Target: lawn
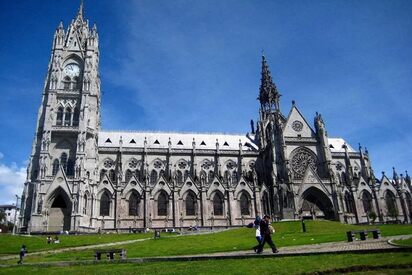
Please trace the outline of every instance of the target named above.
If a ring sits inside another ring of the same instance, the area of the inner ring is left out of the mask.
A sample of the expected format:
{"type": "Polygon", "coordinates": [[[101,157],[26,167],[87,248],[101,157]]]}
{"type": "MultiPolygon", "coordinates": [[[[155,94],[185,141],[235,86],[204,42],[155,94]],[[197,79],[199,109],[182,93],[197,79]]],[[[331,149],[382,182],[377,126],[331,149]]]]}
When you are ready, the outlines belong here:
{"type": "Polygon", "coordinates": [[[115,242],[138,239],[147,238],[152,236],[152,234],[103,234],[81,235],[59,235],[60,243],[58,244],[47,244],[46,239],[47,236],[37,235],[26,236],[22,235],[0,234],[0,255],[15,254],[19,251],[22,244],[25,244],[29,252],[34,252],[38,251],[51,250],[62,248],[71,247],[83,246],[95,244],[115,242]]]}
{"type": "Polygon", "coordinates": [[[359,254],[339,254],[287,257],[259,258],[235,260],[188,261],[182,262],[162,262],[140,263],[95,264],[64,267],[49,267],[45,268],[25,266],[21,266],[10,268],[4,268],[0,269],[0,274],[20,274],[24,273],[39,274],[97,274],[101,275],[106,274],[298,274],[325,271],[330,271],[334,273],[341,271],[340,269],[348,270],[361,271],[373,270],[368,274],[410,274],[410,269],[412,266],[412,260],[411,253],[398,252],[400,253],[359,254]]]}
{"type": "MultiPolygon", "coordinates": [[[[199,254],[231,251],[248,250],[255,245],[254,230],[247,228],[238,228],[212,234],[183,236],[175,236],[167,234],[162,234],[161,238],[156,240],[149,240],[115,247],[125,248],[129,258],[144,257],[199,254]]],[[[274,240],[277,246],[280,247],[340,241],[346,241],[346,230],[366,228],[380,228],[383,236],[387,236],[409,234],[412,232],[412,225],[392,225],[370,226],[345,225],[338,222],[324,221],[310,221],[306,222],[307,233],[301,233],[301,222],[280,222],[274,224],[277,232],[274,236],[274,240]]],[[[93,252],[92,248],[87,250],[41,255],[27,255],[27,262],[60,261],[87,260],[92,259],[93,252]]],[[[102,235],[84,236],[96,238],[102,235]]],[[[14,260],[6,262],[14,263],[14,260]]],[[[141,235],[133,235],[132,236],[138,237],[141,235]]],[[[112,237],[103,235],[102,237],[112,237]]]]}
{"type": "Polygon", "coordinates": [[[399,240],[393,241],[397,244],[403,246],[412,247],[412,238],[408,238],[406,239],[399,240]]]}

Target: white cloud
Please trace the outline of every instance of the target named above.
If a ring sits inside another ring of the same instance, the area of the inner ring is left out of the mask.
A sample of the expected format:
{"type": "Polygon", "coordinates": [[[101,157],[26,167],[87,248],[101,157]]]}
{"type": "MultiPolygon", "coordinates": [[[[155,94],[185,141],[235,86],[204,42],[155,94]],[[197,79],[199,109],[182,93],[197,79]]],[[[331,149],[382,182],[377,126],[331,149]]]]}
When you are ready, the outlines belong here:
{"type": "MultiPolygon", "coordinates": [[[[18,166],[16,163],[12,163],[9,165],[3,164],[5,163],[0,163],[0,204],[15,203],[15,194],[21,196],[24,184],[26,177],[26,167],[22,166],[18,166]]],[[[0,161],[4,156],[0,151],[0,161]]]]}

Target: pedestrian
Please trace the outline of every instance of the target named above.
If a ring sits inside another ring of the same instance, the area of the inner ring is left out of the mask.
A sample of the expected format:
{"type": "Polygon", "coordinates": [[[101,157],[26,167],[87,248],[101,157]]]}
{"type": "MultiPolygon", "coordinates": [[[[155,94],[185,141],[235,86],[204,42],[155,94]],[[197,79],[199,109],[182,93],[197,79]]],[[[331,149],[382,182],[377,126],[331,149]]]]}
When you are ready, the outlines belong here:
{"type": "Polygon", "coordinates": [[[16,263],[20,264],[24,263],[23,262],[24,257],[27,252],[26,248],[27,247],[23,244],[20,250],[19,256],[20,260],[16,263]]]}
{"type": "Polygon", "coordinates": [[[256,220],[252,223],[254,228],[255,228],[255,237],[258,242],[259,243],[255,246],[253,248],[254,251],[257,252],[257,250],[262,240],[260,229],[260,224],[261,220],[260,216],[258,216],[254,219],[256,220]]]}
{"type": "Polygon", "coordinates": [[[272,249],[273,254],[274,253],[278,253],[279,252],[276,247],[272,240],[271,235],[273,233],[274,229],[271,230],[270,219],[271,218],[267,215],[266,214],[262,220],[261,219],[260,226],[260,231],[262,239],[257,249],[257,253],[260,254],[263,252],[263,248],[266,242],[269,244],[272,249]]]}
{"type": "Polygon", "coordinates": [[[51,236],[48,236],[47,239],[47,244],[49,244],[53,241],[52,240],[51,236]]]}

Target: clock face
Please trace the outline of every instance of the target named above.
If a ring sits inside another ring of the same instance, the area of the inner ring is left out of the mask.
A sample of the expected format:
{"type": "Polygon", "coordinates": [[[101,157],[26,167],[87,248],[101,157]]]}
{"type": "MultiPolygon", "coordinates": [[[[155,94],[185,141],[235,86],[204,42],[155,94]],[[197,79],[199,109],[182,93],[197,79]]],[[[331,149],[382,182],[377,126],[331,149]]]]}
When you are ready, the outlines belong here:
{"type": "Polygon", "coordinates": [[[74,63],[73,63],[66,65],[64,69],[64,73],[68,76],[70,77],[74,77],[79,76],[80,72],[80,69],[78,65],[74,63]]]}

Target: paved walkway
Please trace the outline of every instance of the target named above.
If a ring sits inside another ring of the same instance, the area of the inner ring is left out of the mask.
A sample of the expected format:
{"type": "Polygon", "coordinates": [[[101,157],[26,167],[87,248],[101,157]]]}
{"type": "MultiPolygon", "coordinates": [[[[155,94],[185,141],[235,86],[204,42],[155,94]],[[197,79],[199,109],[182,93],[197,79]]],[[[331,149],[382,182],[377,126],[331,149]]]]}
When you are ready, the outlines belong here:
{"type": "MultiPolygon", "coordinates": [[[[385,252],[406,251],[411,252],[412,248],[408,248],[391,245],[389,240],[396,240],[411,237],[412,235],[400,235],[402,236],[383,237],[377,240],[355,241],[350,243],[346,242],[334,242],[318,244],[283,247],[279,248],[279,253],[273,254],[268,246],[261,255],[254,253],[252,249],[247,251],[242,251],[224,252],[205,254],[174,256],[151,257],[135,258],[129,258],[125,260],[116,260],[112,262],[140,263],[147,262],[172,261],[214,260],[219,259],[240,259],[249,258],[272,257],[282,257],[295,256],[314,255],[336,253],[334,254],[351,253],[372,253],[385,252]]],[[[32,266],[41,266],[45,267],[52,266],[66,266],[97,263],[93,260],[84,260],[80,261],[43,262],[37,263],[26,263],[23,265],[32,266]]],[[[148,240],[148,239],[135,240],[112,243],[107,244],[95,245],[84,247],[68,248],[57,250],[60,252],[70,250],[82,250],[86,249],[112,245],[124,244],[148,240]]],[[[50,253],[50,251],[30,253],[32,255],[50,253]]],[[[16,265],[0,265],[0,267],[11,267],[16,265]]],[[[100,262],[107,262],[105,259],[100,262]]],[[[0,259],[6,259],[5,257],[0,259]]]]}

